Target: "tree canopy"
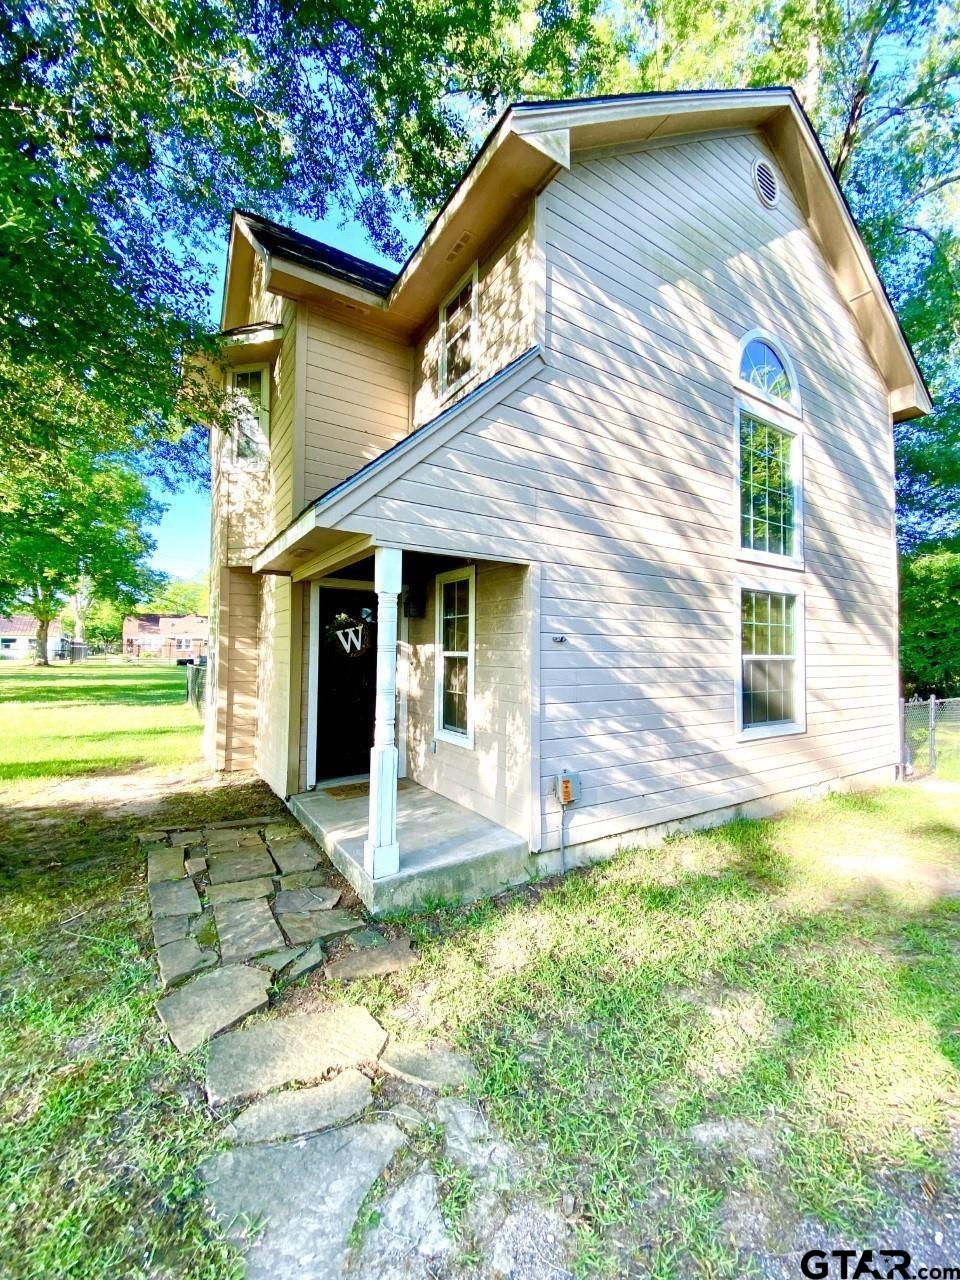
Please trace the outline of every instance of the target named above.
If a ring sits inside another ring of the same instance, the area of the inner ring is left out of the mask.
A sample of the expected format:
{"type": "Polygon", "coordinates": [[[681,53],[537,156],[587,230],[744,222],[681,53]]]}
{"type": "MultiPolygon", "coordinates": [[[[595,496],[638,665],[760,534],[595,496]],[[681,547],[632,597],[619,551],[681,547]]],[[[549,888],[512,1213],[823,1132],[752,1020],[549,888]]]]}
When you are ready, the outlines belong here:
{"type": "Polygon", "coordinates": [[[645,89],[793,84],[811,114],[933,389],[938,410],[926,421],[897,428],[903,542],[956,531],[960,468],[960,255],[958,231],[960,37],[956,9],[928,0],[730,0],[721,5],[691,5],[688,0],[570,0],[558,6],[519,0],[386,0],[372,7],[345,0],[41,0],[29,5],[0,0],[0,390],[7,410],[0,422],[0,466],[21,473],[40,468],[48,480],[62,473],[73,448],[125,455],[142,470],[179,482],[205,474],[202,425],[222,422],[225,410],[190,357],[217,349],[209,330],[210,288],[202,253],[224,231],[231,206],[317,219],[336,212],[360,221],[374,246],[396,258],[405,251],[398,214],[427,215],[450,193],[491,118],[512,98],[645,89]]]}
{"type": "Polygon", "coordinates": [[[901,638],[901,667],[905,694],[927,696],[932,693],[942,697],[960,695],[960,547],[954,544],[920,547],[902,558],[900,612],[901,638]]]}
{"type": "Polygon", "coordinates": [[[156,587],[160,577],[148,568],[146,560],[154,545],[146,530],[159,514],[142,479],[128,466],[73,453],[68,459],[66,484],[61,477],[54,486],[41,476],[19,477],[15,485],[0,484],[0,613],[27,612],[38,620],[38,654],[45,655],[48,624],[62,612],[69,598],[80,591],[92,598],[111,601],[127,610],[156,587]]]}
{"type": "Polygon", "coordinates": [[[441,200],[468,157],[477,128],[520,84],[527,68],[562,84],[576,67],[578,84],[599,56],[583,1],[530,15],[521,40],[517,0],[387,0],[373,7],[347,0],[48,0],[0,0],[0,393],[0,462],[7,469],[63,469],[67,446],[121,451],[169,479],[204,475],[205,455],[199,425],[221,420],[223,409],[189,357],[216,349],[208,332],[210,282],[201,261],[212,236],[222,238],[232,206],[320,218],[337,209],[362,222],[374,244],[395,256],[405,249],[394,217],[402,206],[423,212],[441,200]]]}
{"type": "Polygon", "coordinates": [[[206,575],[198,575],[192,579],[170,578],[161,586],[159,590],[138,605],[137,611],[143,613],[155,613],[164,615],[187,614],[207,616],[209,608],[209,584],[206,575]]]}

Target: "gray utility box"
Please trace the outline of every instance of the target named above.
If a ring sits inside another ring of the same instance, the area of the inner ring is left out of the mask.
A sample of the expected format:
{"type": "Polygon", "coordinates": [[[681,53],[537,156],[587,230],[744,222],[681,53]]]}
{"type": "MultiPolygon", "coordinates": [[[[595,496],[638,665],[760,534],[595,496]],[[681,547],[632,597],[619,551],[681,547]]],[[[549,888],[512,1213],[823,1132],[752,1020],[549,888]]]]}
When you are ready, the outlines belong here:
{"type": "Polygon", "coordinates": [[[563,770],[555,778],[554,790],[560,804],[565,807],[579,802],[581,795],[581,779],[579,773],[563,770]]]}

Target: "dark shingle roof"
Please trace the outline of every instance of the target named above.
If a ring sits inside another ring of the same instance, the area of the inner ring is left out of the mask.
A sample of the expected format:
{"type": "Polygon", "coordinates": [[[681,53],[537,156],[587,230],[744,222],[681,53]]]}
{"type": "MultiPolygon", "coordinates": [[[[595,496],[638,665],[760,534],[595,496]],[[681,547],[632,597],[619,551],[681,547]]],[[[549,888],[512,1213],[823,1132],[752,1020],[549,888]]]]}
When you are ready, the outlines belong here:
{"type": "Polygon", "coordinates": [[[373,264],[306,235],[246,211],[237,210],[237,214],[245,219],[257,240],[271,254],[323,272],[382,296],[388,294],[399,273],[373,264]]]}

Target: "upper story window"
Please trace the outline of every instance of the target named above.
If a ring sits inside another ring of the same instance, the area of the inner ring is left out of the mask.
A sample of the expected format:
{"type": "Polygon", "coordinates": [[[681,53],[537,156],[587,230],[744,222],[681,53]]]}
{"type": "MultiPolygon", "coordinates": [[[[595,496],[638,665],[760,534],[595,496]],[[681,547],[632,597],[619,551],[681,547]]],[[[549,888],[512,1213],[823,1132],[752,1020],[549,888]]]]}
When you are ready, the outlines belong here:
{"type": "Polygon", "coordinates": [[[788,355],[765,338],[748,334],[741,344],[737,381],[741,391],[736,404],[737,443],[739,454],[739,519],[738,542],[742,558],[790,564],[799,568],[802,562],[802,424],[796,378],[788,355]]]}
{"type": "Polygon", "coordinates": [[[796,436],[740,411],[740,428],[741,548],[774,556],[795,558],[797,554],[797,501],[794,457],[796,436]]]}
{"type": "Polygon", "coordinates": [[[801,408],[797,378],[790,359],[785,350],[765,335],[752,331],[741,340],[738,374],[739,385],[746,391],[796,414],[800,414],[801,408]]]}
{"type": "Polygon", "coordinates": [[[266,454],[269,438],[269,418],[270,376],[269,365],[237,367],[230,372],[230,387],[232,394],[233,419],[230,435],[230,463],[241,468],[256,467],[266,454]]]}
{"type": "Polygon", "coordinates": [[[476,357],[477,298],[477,267],[475,263],[468,276],[462,280],[441,307],[439,328],[440,354],[439,384],[441,396],[450,394],[467,381],[475,371],[476,357]]]}

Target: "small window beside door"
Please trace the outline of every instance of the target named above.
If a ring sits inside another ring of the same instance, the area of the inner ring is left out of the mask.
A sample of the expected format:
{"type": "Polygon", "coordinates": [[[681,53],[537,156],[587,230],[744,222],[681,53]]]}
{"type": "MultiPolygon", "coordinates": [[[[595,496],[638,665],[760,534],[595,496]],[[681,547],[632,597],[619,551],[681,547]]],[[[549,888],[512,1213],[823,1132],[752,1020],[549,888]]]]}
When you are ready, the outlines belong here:
{"type": "Polygon", "coordinates": [[[254,469],[259,467],[267,455],[269,440],[269,414],[270,378],[268,364],[233,369],[230,373],[230,385],[232,404],[229,459],[231,465],[240,469],[254,469]]]}
{"type": "Polygon", "coordinates": [[[439,575],[436,580],[437,652],[436,673],[436,736],[443,740],[469,747],[473,747],[473,705],[475,608],[475,572],[472,566],[439,575]]]}

